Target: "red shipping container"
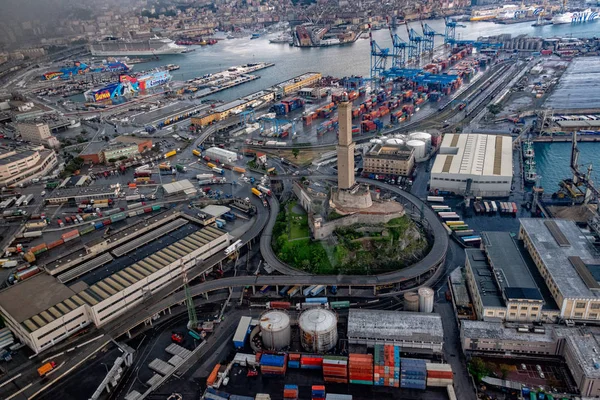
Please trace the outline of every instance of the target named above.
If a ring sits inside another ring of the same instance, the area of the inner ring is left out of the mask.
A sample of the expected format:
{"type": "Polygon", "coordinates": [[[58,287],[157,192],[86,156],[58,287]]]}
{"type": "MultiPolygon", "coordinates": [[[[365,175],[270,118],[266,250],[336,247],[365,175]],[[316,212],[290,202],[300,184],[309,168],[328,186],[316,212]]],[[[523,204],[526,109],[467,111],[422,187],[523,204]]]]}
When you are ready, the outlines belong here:
{"type": "Polygon", "coordinates": [[[65,242],[61,239],[54,242],[52,242],[47,245],[47,249],[51,249],[63,244],[65,242]]]}

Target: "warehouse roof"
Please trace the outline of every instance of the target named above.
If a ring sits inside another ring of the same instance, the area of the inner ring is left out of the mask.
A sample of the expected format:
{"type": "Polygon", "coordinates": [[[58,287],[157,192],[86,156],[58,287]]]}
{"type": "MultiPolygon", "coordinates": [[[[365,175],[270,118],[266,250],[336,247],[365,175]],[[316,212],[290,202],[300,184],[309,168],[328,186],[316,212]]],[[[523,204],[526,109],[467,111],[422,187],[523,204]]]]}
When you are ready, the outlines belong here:
{"type": "Polygon", "coordinates": [[[238,99],[224,104],[220,106],[214,108],[214,112],[218,112],[216,113],[227,111],[245,104],[248,103],[248,100],[242,99],[238,99]]]}
{"type": "Polygon", "coordinates": [[[479,134],[445,134],[443,140],[431,171],[432,174],[444,174],[442,173],[482,176],[497,176],[512,177],[512,139],[508,136],[479,134]]]}
{"type": "Polygon", "coordinates": [[[543,301],[543,299],[532,276],[529,271],[525,262],[514,240],[509,232],[483,232],[482,237],[485,249],[492,271],[496,273],[496,278],[502,288],[507,299],[522,299],[543,301]]]}
{"type": "Polygon", "coordinates": [[[562,127],[579,127],[583,128],[587,127],[592,128],[596,128],[600,127],[600,120],[559,120],[561,121],[557,121],[557,124],[562,127]]]}
{"type": "Polygon", "coordinates": [[[172,195],[182,193],[195,193],[196,189],[192,183],[188,179],[183,180],[165,184],[163,184],[163,189],[166,195],[172,195]]]}
{"type": "Polygon", "coordinates": [[[348,339],[363,339],[389,341],[396,340],[443,343],[443,332],[440,314],[375,310],[350,309],[348,320],[348,339]]]}
{"type": "Polygon", "coordinates": [[[55,278],[42,272],[37,275],[4,290],[0,291],[0,306],[13,318],[20,323],[39,313],[46,310],[50,304],[52,305],[57,304],[75,295],[75,292],[65,285],[61,283],[55,278]]]}
{"type": "Polygon", "coordinates": [[[465,249],[465,255],[468,260],[468,264],[472,270],[474,278],[482,303],[484,307],[504,307],[506,306],[501,292],[498,287],[491,271],[484,251],[479,249],[465,249]]]}
{"type": "Polygon", "coordinates": [[[508,340],[518,340],[524,342],[545,342],[550,343],[555,341],[551,325],[546,325],[544,333],[536,333],[518,332],[516,327],[506,327],[503,323],[497,322],[474,321],[470,320],[461,320],[461,336],[471,339],[485,339],[508,340]]]}
{"type": "Polygon", "coordinates": [[[598,285],[590,270],[590,264],[599,264],[598,253],[588,241],[583,233],[573,221],[561,220],[548,220],[524,218],[520,220],[521,226],[529,238],[533,247],[540,256],[559,292],[566,298],[600,298],[600,292],[596,289],[598,285]]]}

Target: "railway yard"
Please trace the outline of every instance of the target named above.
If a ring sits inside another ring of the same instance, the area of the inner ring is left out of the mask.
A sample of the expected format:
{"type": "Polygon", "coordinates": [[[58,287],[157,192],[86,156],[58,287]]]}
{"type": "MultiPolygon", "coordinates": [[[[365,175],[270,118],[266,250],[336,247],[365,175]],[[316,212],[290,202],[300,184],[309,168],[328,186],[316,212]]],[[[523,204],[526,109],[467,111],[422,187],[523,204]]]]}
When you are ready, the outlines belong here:
{"type": "MultiPolygon", "coordinates": [[[[552,211],[559,206],[575,214],[598,212],[590,209],[582,186],[566,179],[554,195],[544,192],[535,175],[534,141],[595,141],[600,110],[558,108],[572,86],[579,57],[570,62],[557,54],[510,51],[472,41],[436,49],[436,55],[417,67],[378,71],[377,78],[323,76],[317,68],[244,96],[236,96],[235,89],[261,76],[253,74],[274,65],[272,62],[249,63],[181,82],[170,77],[160,84],[145,78],[149,72],[82,72],[75,79],[41,80],[38,72],[56,69],[56,65],[33,68],[10,81],[20,96],[5,99],[12,120],[0,126],[1,167],[28,162],[27,169],[7,176],[1,194],[0,310],[6,327],[0,329],[0,397],[7,399],[386,399],[573,398],[592,393],[593,367],[582,376],[571,364],[577,346],[600,335],[586,306],[586,317],[565,314],[546,285],[526,232],[541,228],[530,222],[555,217],[552,211]],[[403,248],[408,255],[381,274],[320,272],[314,258],[325,257],[336,269],[340,259],[359,258],[362,250],[385,253],[382,240],[403,248]],[[538,317],[488,317],[523,297],[542,305],[538,317]],[[490,265],[520,253],[525,276],[503,264],[493,264],[503,272],[499,281],[490,265]],[[513,350],[528,334],[533,350],[513,350]],[[214,93],[230,94],[231,101],[215,100],[214,93]],[[421,243],[418,253],[404,234],[421,243]],[[574,324],[582,331],[565,340],[574,324]],[[502,351],[482,346],[489,339],[502,351]]],[[[575,232],[565,225],[546,225],[550,236],[566,244],[575,232]]],[[[571,171],[593,189],[593,184],[572,163],[571,171]]],[[[593,226],[584,231],[592,242],[593,226]]]]}

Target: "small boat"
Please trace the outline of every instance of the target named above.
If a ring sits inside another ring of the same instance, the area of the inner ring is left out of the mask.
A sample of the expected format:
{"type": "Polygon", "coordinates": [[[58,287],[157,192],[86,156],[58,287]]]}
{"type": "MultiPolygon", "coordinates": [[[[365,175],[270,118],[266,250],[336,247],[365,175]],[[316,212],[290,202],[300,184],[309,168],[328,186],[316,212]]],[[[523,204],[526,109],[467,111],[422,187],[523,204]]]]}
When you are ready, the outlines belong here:
{"type": "Polygon", "coordinates": [[[533,159],[535,156],[534,148],[533,147],[533,143],[530,141],[526,141],[525,143],[524,141],[524,146],[523,150],[524,152],[523,154],[525,159],[533,159]]]}
{"type": "Polygon", "coordinates": [[[172,71],[179,70],[180,68],[180,66],[175,64],[168,64],[166,67],[168,71],[172,71]]]}
{"type": "Polygon", "coordinates": [[[261,37],[260,33],[252,33],[252,36],[250,38],[251,40],[260,38],[261,37]]]}

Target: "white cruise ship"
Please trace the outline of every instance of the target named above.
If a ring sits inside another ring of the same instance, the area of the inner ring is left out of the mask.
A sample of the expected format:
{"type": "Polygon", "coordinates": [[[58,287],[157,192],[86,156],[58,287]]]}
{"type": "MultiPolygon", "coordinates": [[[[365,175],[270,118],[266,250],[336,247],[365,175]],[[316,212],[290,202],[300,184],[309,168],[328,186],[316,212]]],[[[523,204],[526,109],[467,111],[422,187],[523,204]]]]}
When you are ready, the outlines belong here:
{"type": "Polygon", "coordinates": [[[90,51],[93,56],[147,56],[171,54],[178,54],[182,53],[187,49],[183,46],[180,46],[168,38],[153,37],[153,38],[142,40],[126,40],[114,38],[108,38],[102,41],[94,43],[90,45],[90,51]]]}
{"type": "Polygon", "coordinates": [[[572,12],[568,12],[555,15],[552,19],[552,23],[556,25],[557,24],[580,23],[590,22],[598,19],[599,15],[597,11],[592,11],[591,9],[587,9],[583,11],[572,12]]]}

